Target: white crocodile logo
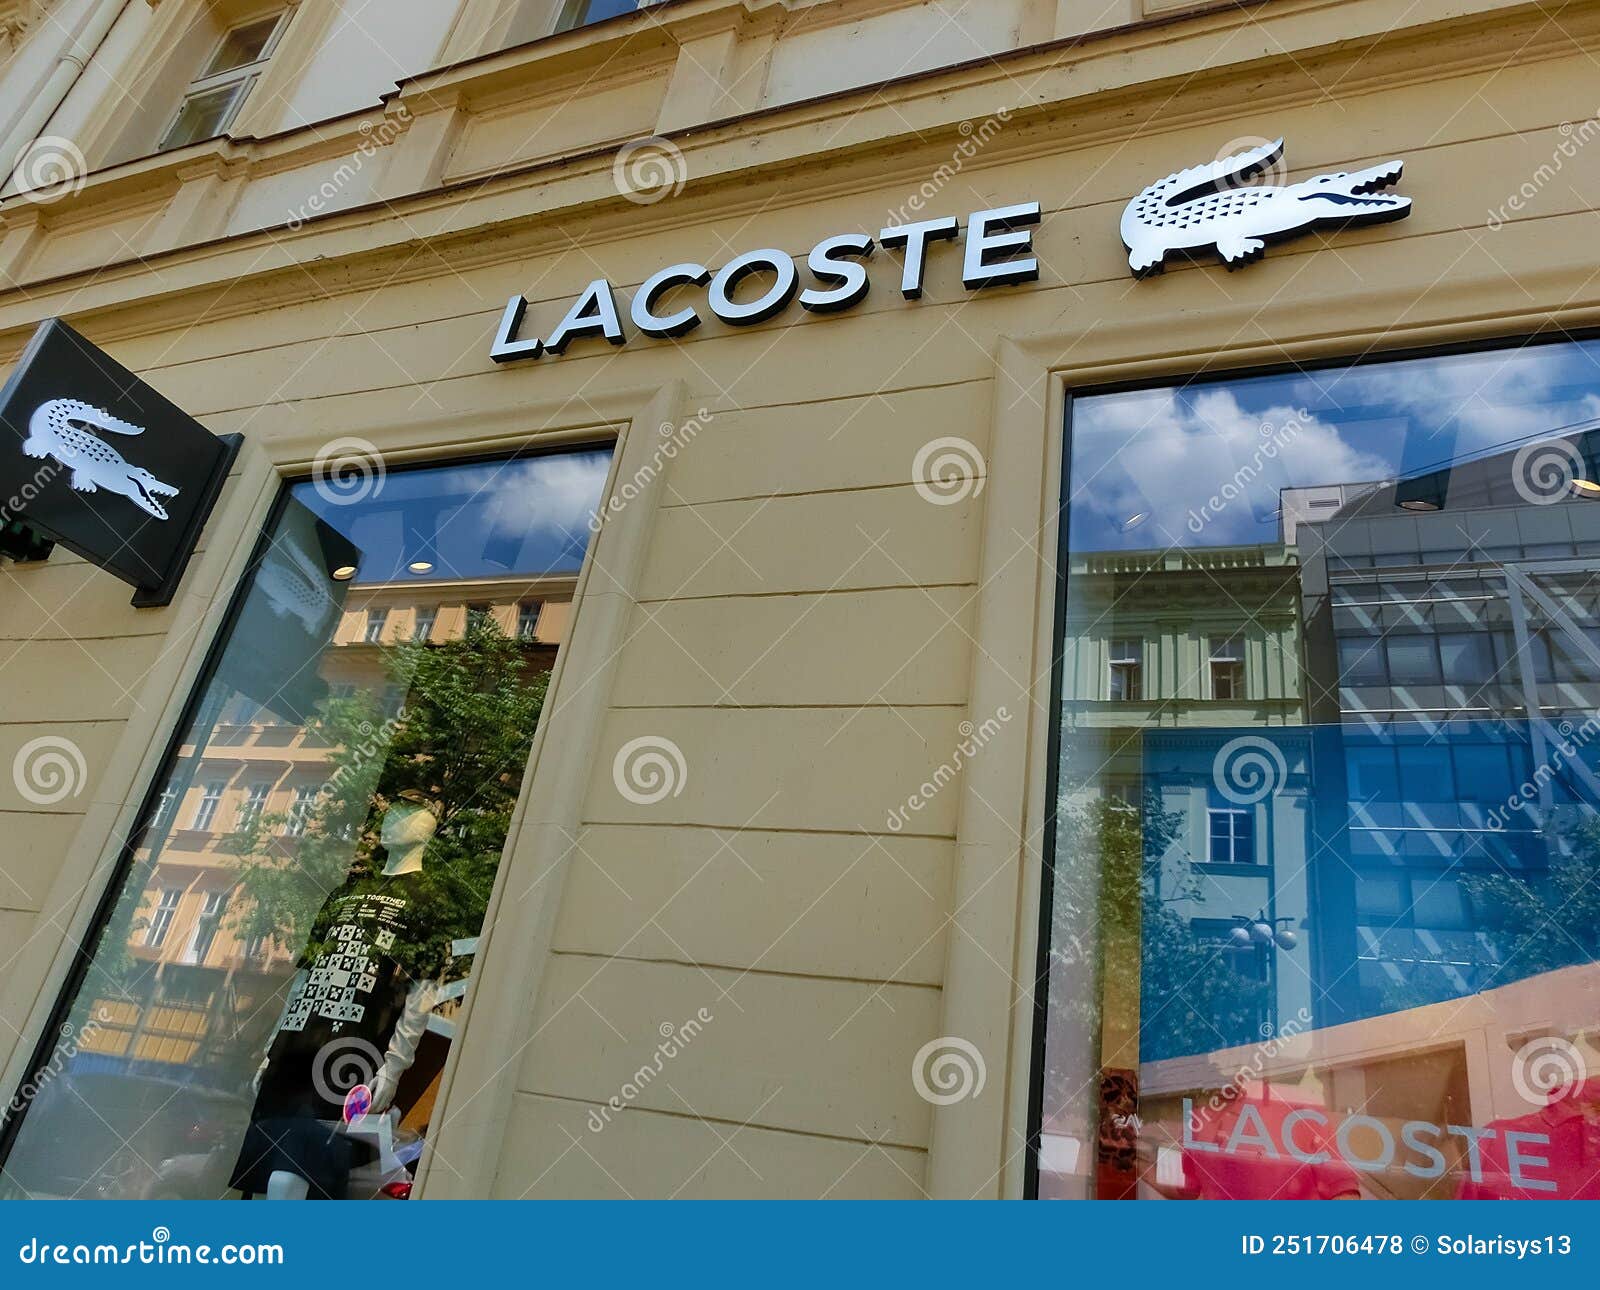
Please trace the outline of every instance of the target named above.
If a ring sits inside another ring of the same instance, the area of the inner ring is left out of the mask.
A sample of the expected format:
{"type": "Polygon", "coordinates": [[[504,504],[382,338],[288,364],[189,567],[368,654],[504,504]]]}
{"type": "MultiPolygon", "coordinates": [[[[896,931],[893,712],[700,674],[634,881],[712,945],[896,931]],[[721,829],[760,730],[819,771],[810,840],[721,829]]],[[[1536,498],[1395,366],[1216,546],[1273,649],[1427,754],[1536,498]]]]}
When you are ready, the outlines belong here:
{"type": "Polygon", "coordinates": [[[154,477],[147,469],[130,465],[113,447],[83,426],[126,437],[144,434],[143,428],[120,419],[99,408],[71,399],[52,399],[40,405],[29,418],[29,433],[22,446],[25,454],[37,458],[52,457],[71,472],[70,483],[76,491],[91,493],[103,489],[122,495],[156,519],[166,520],[169,515],[156,495],[176,496],[180,490],[154,477]]]}
{"type": "Polygon", "coordinates": [[[1168,253],[1214,248],[1230,269],[1260,257],[1268,242],[1307,232],[1316,224],[1381,222],[1407,216],[1411,198],[1377,192],[1401,179],[1403,161],[1392,160],[1362,171],[1324,174],[1286,187],[1244,184],[1281,158],[1285,141],[1279,140],[1170,175],[1145,189],[1128,203],[1121,218],[1121,232],[1135,276],[1159,272],[1168,253]]]}

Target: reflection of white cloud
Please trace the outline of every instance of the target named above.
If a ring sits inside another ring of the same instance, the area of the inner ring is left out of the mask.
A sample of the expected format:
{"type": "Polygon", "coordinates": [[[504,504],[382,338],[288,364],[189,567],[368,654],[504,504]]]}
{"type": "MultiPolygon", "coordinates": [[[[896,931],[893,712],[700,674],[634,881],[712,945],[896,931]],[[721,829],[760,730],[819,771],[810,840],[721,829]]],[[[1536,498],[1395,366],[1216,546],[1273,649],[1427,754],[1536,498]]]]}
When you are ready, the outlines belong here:
{"type": "Polygon", "coordinates": [[[521,536],[544,532],[570,533],[576,530],[587,532],[587,521],[599,505],[609,467],[609,453],[585,453],[541,458],[535,471],[493,484],[488,512],[490,529],[496,534],[521,536]]]}
{"type": "Polygon", "coordinates": [[[1262,524],[1278,510],[1278,493],[1284,487],[1381,479],[1394,474],[1394,465],[1345,441],[1337,428],[1284,403],[1255,413],[1242,409],[1233,390],[1220,386],[1200,392],[1187,407],[1169,389],[1085,399],[1075,409],[1074,436],[1117,445],[1092,473],[1073,479],[1073,501],[1118,526],[1135,514],[1146,511],[1149,517],[1120,540],[1091,537],[1093,546],[1227,545],[1272,540],[1262,524]],[[1198,532],[1191,517],[1204,517],[1198,532]]]}
{"type": "Polygon", "coordinates": [[[1555,431],[1564,426],[1600,417],[1600,397],[1583,387],[1593,387],[1600,375],[1582,352],[1568,345],[1544,345],[1518,349],[1360,367],[1299,381],[1296,396],[1316,406],[1334,400],[1342,404],[1380,405],[1410,419],[1413,442],[1407,457],[1408,471],[1555,431]],[[1436,441],[1437,451],[1420,450],[1414,439],[1425,436],[1436,441]]]}

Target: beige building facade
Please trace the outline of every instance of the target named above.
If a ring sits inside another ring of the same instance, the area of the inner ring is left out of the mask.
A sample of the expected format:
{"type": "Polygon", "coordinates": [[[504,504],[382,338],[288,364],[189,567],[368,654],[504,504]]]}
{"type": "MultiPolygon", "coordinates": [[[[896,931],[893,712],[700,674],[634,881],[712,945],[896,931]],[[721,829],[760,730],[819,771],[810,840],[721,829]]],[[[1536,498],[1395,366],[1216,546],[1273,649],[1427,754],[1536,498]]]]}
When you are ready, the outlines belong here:
{"type": "MultiPolygon", "coordinates": [[[[1170,684],[1119,715],[1100,686],[1133,629],[1102,630],[1099,602],[1061,607],[1063,479],[1070,407],[1082,393],[1572,334],[1600,323],[1593,226],[1600,5],[1422,0],[1401,12],[1379,0],[669,0],[633,7],[537,0],[245,3],[63,0],[1,5],[0,134],[16,168],[0,199],[0,362],[13,363],[39,321],[58,315],[213,431],[245,443],[173,604],[135,610],[122,583],[65,551],[0,567],[0,768],[46,737],[82,753],[75,790],[47,803],[0,773],[0,1070],[7,1093],[25,1084],[140,827],[282,490],[342,459],[394,481],[411,467],[531,450],[608,447],[610,474],[575,578],[482,592],[509,637],[527,600],[537,645],[558,648],[415,1176],[418,1197],[1020,1197],[1037,1189],[1043,934],[1059,761],[1078,726],[1096,746],[1126,729],[1305,725],[1318,720],[1293,661],[1308,647],[1281,524],[1214,582],[1145,586],[1146,669],[1170,684]],[[1283,136],[1276,184],[1405,159],[1406,221],[1312,232],[1231,273],[1211,254],[1135,279],[1118,228],[1127,202],[1160,177],[1283,136]],[[722,266],[760,247],[805,261],[823,239],[954,216],[961,236],[929,242],[921,293],[902,293],[903,248],[883,244],[865,260],[871,291],[842,312],[789,305],[753,325],[728,325],[691,281],[659,297],[658,314],[693,305],[704,321],[681,336],[642,335],[629,304],[665,265],[722,266]],[[971,288],[962,281],[973,215],[1036,201],[1038,279],[971,288]],[[614,293],[625,344],[588,329],[553,351],[493,362],[491,345],[551,337],[596,280],[614,293]],[[678,752],[664,793],[624,792],[625,754],[643,740],[678,752]],[[927,1075],[941,1044],[971,1073],[955,1098],[927,1075]],[[1230,608],[1227,587],[1261,584],[1269,615],[1230,608]],[[1062,695],[1062,624],[1083,689],[1062,695]]],[[[371,607],[395,606],[394,634],[415,632],[416,591],[355,583],[338,628],[340,648],[359,651],[371,607]]],[[[1160,1106],[1205,1083],[1176,1049],[1146,1062],[1160,1106]]],[[[1475,1124],[1522,1110],[1502,1075],[1471,1099],[1475,1124]]],[[[1596,1070],[1591,1020],[1566,1031],[1596,1070]]],[[[173,943],[193,950],[196,912],[187,905],[173,943]]],[[[1116,602],[1116,569],[1102,561],[1095,594],[1116,602]]],[[[1129,1041],[1109,1020],[1098,1030],[1108,1055],[1129,1041]]],[[[174,807],[191,821],[203,784],[174,807]]]]}

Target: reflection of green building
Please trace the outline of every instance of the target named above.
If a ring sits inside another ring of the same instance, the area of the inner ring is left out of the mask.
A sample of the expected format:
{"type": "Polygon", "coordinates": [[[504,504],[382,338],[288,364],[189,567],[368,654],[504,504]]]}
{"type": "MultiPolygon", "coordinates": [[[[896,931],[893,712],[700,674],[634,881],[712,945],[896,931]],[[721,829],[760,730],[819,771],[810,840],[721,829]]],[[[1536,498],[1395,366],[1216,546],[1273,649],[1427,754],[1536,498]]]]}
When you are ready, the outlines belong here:
{"type": "MultiPolygon", "coordinates": [[[[1064,643],[1062,807],[1088,811],[1107,797],[1127,809],[1147,811],[1145,871],[1127,875],[1145,891],[1145,924],[1160,916],[1224,977],[1237,976],[1238,995],[1254,1000],[1235,1015],[1235,1028],[1247,1027],[1251,1038],[1310,1004],[1312,991],[1302,963],[1280,964],[1283,950],[1236,944],[1231,931],[1263,914],[1299,931],[1307,910],[1305,875],[1309,821],[1303,798],[1308,780],[1304,735],[1280,737],[1303,726],[1300,565],[1292,548],[1276,544],[1084,554],[1072,562],[1064,643]],[[1218,794],[1214,776],[1217,753],[1236,733],[1271,729],[1288,753],[1277,791],[1258,801],[1237,801],[1218,794]],[[1153,811],[1163,816],[1159,829],[1147,816],[1153,811]]],[[[1137,946],[1106,945],[1124,989],[1133,987],[1142,973],[1137,946]]],[[[1105,1035],[1108,1063],[1130,1065],[1137,1060],[1132,1035],[1105,1035]]],[[[1207,1048],[1246,1037],[1205,1035],[1207,1048]]],[[[1138,901],[1133,893],[1106,892],[1102,899],[1138,901]]]]}

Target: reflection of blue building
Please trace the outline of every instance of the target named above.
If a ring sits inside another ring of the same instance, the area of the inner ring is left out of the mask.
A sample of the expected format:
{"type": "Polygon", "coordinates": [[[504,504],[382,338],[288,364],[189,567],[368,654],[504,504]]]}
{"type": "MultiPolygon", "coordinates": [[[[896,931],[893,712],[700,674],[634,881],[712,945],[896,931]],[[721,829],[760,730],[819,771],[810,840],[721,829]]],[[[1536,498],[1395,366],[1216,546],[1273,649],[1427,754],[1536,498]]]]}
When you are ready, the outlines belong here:
{"type": "MultiPolygon", "coordinates": [[[[1494,932],[1505,920],[1488,879],[1519,880],[1538,890],[1558,860],[1572,855],[1576,805],[1600,799],[1594,768],[1600,757],[1600,726],[1589,718],[1600,706],[1600,589],[1593,584],[1600,544],[1600,507],[1565,495],[1541,497],[1517,473],[1510,453],[1368,491],[1325,520],[1299,525],[1308,716],[1315,725],[1314,919],[1322,1026],[1486,990],[1555,964],[1506,962],[1494,932]]],[[[1574,460],[1590,451],[1584,435],[1571,449],[1574,460]]]]}

